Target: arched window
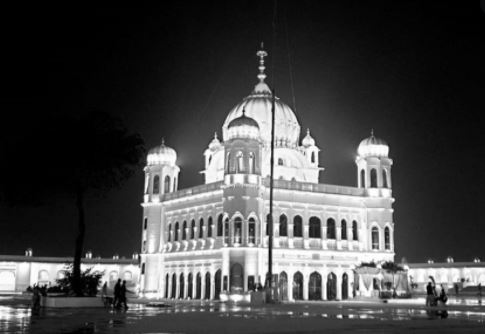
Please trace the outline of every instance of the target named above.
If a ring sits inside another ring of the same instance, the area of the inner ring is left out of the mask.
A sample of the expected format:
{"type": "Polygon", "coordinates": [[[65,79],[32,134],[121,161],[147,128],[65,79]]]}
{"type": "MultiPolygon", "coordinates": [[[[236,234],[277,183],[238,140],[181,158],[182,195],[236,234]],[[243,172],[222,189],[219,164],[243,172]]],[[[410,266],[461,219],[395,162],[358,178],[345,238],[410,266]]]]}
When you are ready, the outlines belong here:
{"type": "Polygon", "coordinates": [[[223,216],[221,213],[218,217],[217,228],[217,235],[218,237],[222,237],[223,235],[223,216]]]}
{"type": "Polygon", "coordinates": [[[212,237],[213,233],[213,222],[212,217],[209,217],[208,220],[208,226],[207,237],[212,237]]]}
{"type": "Polygon", "coordinates": [[[341,240],[347,240],[347,224],[345,219],[341,220],[341,240]]]}
{"type": "Polygon", "coordinates": [[[387,172],[384,168],[382,171],[382,178],[383,188],[388,188],[387,176],[387,172]]]}
{"type": "Polygon", "coordinates": [[[293,236],[296,237],[303,237],[303,236],[302,217],[298,215],[293,218],[293,236]]]}
{"type": "Polygon", "coordinates": [[[175,227],[174,241],[178,241],[179,239],[179,222],[176,222],[175,227]]]}
{"type": "Polygon", "coordinates": [[[203,218],[200,218],[199,225],[199,238],[203,238],[204,222],[203,218]]]}
{"type": "Polygon", "coordinates": [[[237,161],[236,162],[236,173],[240,173],[244,172],[244,168],[243,153],[239,151],[236,156],[237,161]]]}
{"type": "Polygon", "coordinates": [[[190,235],[190,239],[194,239],[195,237],[195,231],[196,227],[195,225],[195,221],[196,220],[192,219],[191,224],[190,235]]]}
{"type": "Polygon", "coordinates": [[[170,176],[166,175],[166,176],[164,180],[164,193],[166,193],[170,192],[170,176]]]}
{"type": "Polygon", "coordinates": [[[248,243],[250,243],[254,244],[255,242],[255,234],[256,236],[255,228],[256,224],[255,223],[255,219],[251,217],[250,219],[249,217],[248,230],[248,243]]]}
{"type": "Polygon", "coordinates": [[[279,220],[279,235],[284,237],[288,236],[287,223],[287,216],[283,214],[281,214],[279,220]]]}
{"type": "Polygon", "coordinates": [[[173,186],[173,191],[176,191],[177,189],[177,179],[178,178],[174,177],[173,186]]]}
{"type": "Polygon", "coordinates": [[[228,243],[229,241],[229,218],[226,218],[224,221],[224,232],[225,242],[228,243]]]}
{"type": "Polygon", "coordinates": [[[372,247],[373,250],[378,250],[379,248],[379,231],[377,227],[375,226],[374,226],[371,231],[372,247]]]}
{"type": "Polygon", "coordinates": [[[282,158],[278,158],[278,164],[279,166],[283,166],[284,163],[282,158]]]}
{"type": "Polygon", "coordinates": [[[385,244],[385,248],[386,250],[390,250],[391,249],[390,240],[390,231],[389,227],[386,226],[384,232],[385,244]]]}
{"type": "Polygon", "coordinates": [[[144,218],[143,229],[146,230],[147,228],[147,224],[148,218],[146,217],[144,218]]]}
{"type": "Polygon", "coordinates": [[[155,175],[153,181],[153,194],[159,194],[160,190],[160,179],[158,175],[155,175]]]}
{"type": "Polygon", "coordinates": [[[363,168],[360,172],[360,186],[361,188],[365,188],[365,171],[363,168]]]}
{"type": "Polygon", "coordinates": [[[183,222],[182,233],[182,240],[186,240],[187,238],[187,225],[186,221],[183,222]]]}
{"type": "Polygon", "coordinates": [[[168,227],[168,233],[167,238],[168,240],[166,241],[171,242],[172,226],[170,223],[168,227]]]}
{"type": "Polygon", "coordinates": [[[242,221],[241,217],[236,217],[234,220],[234,242],[240,244],[242,240],[242,221]]]}
{"type": "Polygon", "coordinates": [[[377,188],[377,173],[376,169],[371,169],[370,176],[371,180],[370,181],[371,183],[370,187],[373,188],[377,188]]]}
{"type": "Polygon", "coordinates": [[[333,218],[329,218],[328,220],[327,218],[327,239],[336,239],[336,234],[335,221],[333,218]]]}
{"type": "Polygon", "coordinates": [[[266,219],[266,235],[269,236],[270,234],[270,224],[272,224],[272,218],[270,214],[267,214],[266,219]]]}
{"type": "Polygon", "coordinates": [[[321,238],[321,222],[319,218],[317,217],[311,217],[309,221],[309,238],[321,238]]]}
{"type": "Polygon", "coordinates": [[[250,152],[249,155],[248,165],[249,167],[249,174],[254,174],[255,172],[255,157],[253,152],[250,152]]]}
{"type": "Polygon", "coordinates": [[[358,241],[359,240],[358,231],[358,225],[356,221],[354,220],[352,223],[352,238],[354,241],[358,241]]]}
{"type": "Polygon", "coordinates": [[[312,151],[311,156],[311,163],[315,163],[315,153],[316,152],[312,151]]]}
{"type": "Polygon", "coordinates": [[[230,164],[231,154],[229,153],[227,153],[226,158],[226,169],[227,173],[230,173],[231,171],[231,167],[230,169],[231,163],[230,164]]]}

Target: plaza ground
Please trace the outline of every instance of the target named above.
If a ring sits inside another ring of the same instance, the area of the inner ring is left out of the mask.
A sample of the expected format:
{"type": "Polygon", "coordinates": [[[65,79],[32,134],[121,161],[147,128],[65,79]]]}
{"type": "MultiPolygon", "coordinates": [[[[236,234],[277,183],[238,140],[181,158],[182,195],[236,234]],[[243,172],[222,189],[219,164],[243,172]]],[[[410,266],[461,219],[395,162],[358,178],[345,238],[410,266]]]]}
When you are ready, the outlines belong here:
{"type": "Polygon", "coordinates": [[[456,333],[460,332],[475,333],[483,333],[485,326],[485,306],[479,305],[476,299],[450,299],[450,305],[446,306],[447,318],[442,318],[438,313],[440,309],[424,307],[421,299],[391,301],[387,304],[380,301],[309,302],[268,305],[229,305],[217,302],[185,301],[165,301],[166,306],[151,306],[142,300],[132,299],[127,312],[108,309],[42,309],[38,312],[33,312],[30,308],[30,301],[27,296],[0,296],[0,332],[5,333],[208,333],[334,333],[362,332],[367,333],[406,333],[410,332],[423,333],[456,333]]]}

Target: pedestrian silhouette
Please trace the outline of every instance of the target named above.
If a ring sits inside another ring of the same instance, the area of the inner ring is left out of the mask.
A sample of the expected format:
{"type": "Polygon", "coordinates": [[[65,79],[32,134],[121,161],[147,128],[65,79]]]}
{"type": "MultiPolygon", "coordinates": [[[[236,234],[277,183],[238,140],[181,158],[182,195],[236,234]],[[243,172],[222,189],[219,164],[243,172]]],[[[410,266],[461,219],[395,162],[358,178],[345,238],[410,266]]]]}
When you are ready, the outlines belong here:
{"type": "Polygon", "coordinates": [[[121,307],[120,306],[120,301],[121,283],[121,279],[118,279],[117,283],[115,284],[114,291],[114,297],[113,306],[117,308],[121,307]]]}

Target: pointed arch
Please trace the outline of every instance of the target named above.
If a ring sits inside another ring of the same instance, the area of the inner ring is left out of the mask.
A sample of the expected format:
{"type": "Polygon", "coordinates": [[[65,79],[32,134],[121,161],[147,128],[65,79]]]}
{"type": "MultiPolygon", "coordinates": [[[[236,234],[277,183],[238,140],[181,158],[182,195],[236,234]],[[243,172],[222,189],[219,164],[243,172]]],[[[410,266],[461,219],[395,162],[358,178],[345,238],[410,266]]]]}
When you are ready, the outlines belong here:
{"type": "Polygon", "coordinates": [[[321,276],[318,272],[314,271],[310,276],[309,281],[309,294],[308,299],[311,300],[321,300],[322,298],[322,280],[321,276]]]}
{"type": "Polygon", "coordinates": [[[354,241],[358,241],[359,240],[358,229],[358,225],[357,221],[353,220],[352,225],[352,238],[354,241]]]}
{"type": "Polygon", "coordinates": [[[186,240],[187,238],[187,222],[185,221],[183,222],[182,231],[182,240],[186,240]]]}
{"type": "Polygon", "coordinates": [[[293,285],[292,283],[293,289],[293,299],[296,300],[302,300],[303,298],[303,277],[302,273],[298,271],[298,272],[295,273],[293,277],[293,285]]]}
{"type": "Polygon", "coordinates": [[[279,236],[286,237],[288,236],[288,232],[287,223],[288,220],[286,215],[285,214],[281,214],[279,218],[279,236]]]}
{"type": "Polygon", "coordinates": [[[175,224],[175,230],[174,237],[174,241],[178,241],[179,239],[180,227],[179,229],[179,224],[178,220],[175,224]]]}
{"type": "Polygon", "coordinates": [[[391,249],[390,234],[390,229],[387,225],[384,230],[384,236],[385,246],[385,250],[389,250],[391,249]]]}
{"type": "Polygon", "coordinates": [[[242,218],[240,217],[235,217],[234,220],[234,232],[233,230],[234,235],[234,239],[233,239],[235,243],[240,244],[242,241],[242,218]]]}
{"type": "Polygon", "coordinates": [[[166,175],[164,181],[164,193],[169,193],[170,191],[170,176],[168,175],[166,175]]]}
{"type": "Polygon", "coordinates": [[[341,222],[341,240],[347,240],[347,223],[345,219],[342,219],[341,222]]]}
{"type": "Polygon", "coordinates": [[[207,237],[211,238],[213,235],[213,220],[211,216],[208,219],[208,226],[207,233],[207,237]]]}
{"type": "Polygon", "coordinates": [[[301,216],[297,215],[293,217],[293,236],[296,237],[303,237],[303,221],[301,216]]]}
{"type": "Polygon", "coordinates": [[[168,229],[167,241],[170,242],[171,242],[172,236],[171,238],[172,232],[172,224],[169,224],[168,229]]]}
{"type": "Polygon", "coordinates": [[[193,218],[191,222],[190,235],[190,239],[194,239],[195,238],[195,234],[196,224],[194,219],[193,218]]]}
{"type": "Polygon", "coordinates": [[[374,226],[373,228],[372,226],[371,233],[372,249],[374,250],[378,250],[379,248],[379,230],[377,226],[374,226]]]}
{"type": "Polygon", "coordinates": [[[199,233],[198,237],[201,238],[205,237],[204,236],[204,219],[202,218],[200,218],[199,223],[199,233]]]}
{"type": "Polygon", "coordinates": [[[372,168],[370,172],[370,187],[372,188],[376,188],[378,187],[377,182],[377,172],[375,168],[372,168]]]}
{"type": "Polygon", "coordinates": [[[383,188],[388,188],[388,178],[386,169],[382,169],[382,178],[383,188]]]}
{"type": "Polygon", "coordinates": [[[253,244],[255,244],[256,240],[256,223],[254,218],[252,217],[250,217],[248,221],[248,243],[253,244]]]}
{"type": "Polygon", "coordinates": [[[155,175],[153,181],[153,186],[152,193],[155,194],[159,194],[160,192],[160,179],[159,175],[155,175]]]}
{"type": "Polygon", "coordinates": [[[222,237],[223,235],[223,216],[221,213],[218,217],[217,226],[217,235],[218,237],[222,237]]]}
{"type": "Polygon", "coordinates": [[[327,239],[336,239],[336,230],[335,221],[333,218],[329,218],[328,220],[327,218],[327,231],[326,235],[327,239]]]}
{"type": "Polygon", "coordinates": [[[255,156],[253,152],[250,152],[249,155],[248,162],[249,170],[249,174],[255,174],[255,156]]]}
{"type": "Polygon", "coordinates": [[[321,238],[321,222],[319,218],[314,216],[312,216],[309,221],[309,238],[321,238]]]}

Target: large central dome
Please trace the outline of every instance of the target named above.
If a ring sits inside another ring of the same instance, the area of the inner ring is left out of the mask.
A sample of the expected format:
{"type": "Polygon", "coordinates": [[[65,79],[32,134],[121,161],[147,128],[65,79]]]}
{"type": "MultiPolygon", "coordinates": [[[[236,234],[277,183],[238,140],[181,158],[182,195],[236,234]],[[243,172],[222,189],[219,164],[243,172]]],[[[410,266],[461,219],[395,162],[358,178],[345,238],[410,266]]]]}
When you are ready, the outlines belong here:
{"type": "MultiPolygon", "coordinates": [[[[261,82],[256,85],[254,90],[250,95],[245,98],[231,110],[226,118],[222,128],[223,134],[223,140],[227,140],[227,132],[229,123],[233,120],[242,116],[244,108],[247,117],[255,119],[260,128],[261,138],[265,145],[269,145],[271,140],[271,122],[272,94],[266,83],[261,82]]],[[[294,113],[290,107],[276,98],[275,105],[275,146],[294,147],[298,146],[300,131],[300,126],[294,113]]]]}
{"type": "MultiPolygon", "coordinates": [[[[271,120],[272,98],[272,93],[269,87],[264,81],[266,77],[264,70],[264,58],[267,54],[263,49],[256,54],[260,57],[259,66],[260,73],[258,74],[259,82],[255,87],[252,93],[244,99],[231,110],[226,118],[222,128],[224,141],[228,139],[228,126],[231,121],[243,115],[243,109],[247,117],[253,118],[258,123],[260,130],[261,138],[265,146],[269,146],[271,141],[271,120]]],[[[300,134],[300,126],[294,113],[289,106],[282,102],[276,97],[275,102],[275,145],[282,147],[297,147],[300,134]]]]}

